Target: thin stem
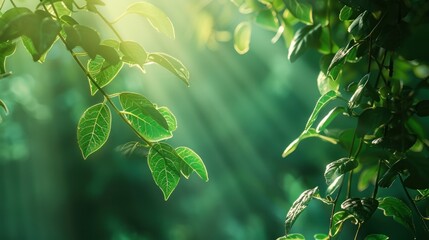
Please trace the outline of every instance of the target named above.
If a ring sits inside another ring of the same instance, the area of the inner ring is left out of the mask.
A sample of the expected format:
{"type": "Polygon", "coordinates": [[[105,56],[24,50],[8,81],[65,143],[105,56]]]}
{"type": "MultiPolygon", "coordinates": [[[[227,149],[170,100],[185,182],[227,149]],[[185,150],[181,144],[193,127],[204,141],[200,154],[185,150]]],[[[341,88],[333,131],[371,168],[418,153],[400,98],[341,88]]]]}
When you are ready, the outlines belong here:
{"type": "MultiPolygon", "coordinates": [[[[383,59],[382,57],[382,62],[380,63],[377,62],[379,69],[378,75],[374,86],[376,89],[379,83],[379,81],[382,75],[382,73],[384,66],[387,54],[387,50],[384,50],[383,59]]],[[[387,85],[386,81],[385,84],[386,85],[387,85]]]]}
{"type": "Polygon", "coordinates": [[[14,2],[13,0],[10,0],[10,2],[13,6],[15,9],[17,6],[14,2]]]}
{"type": "Polygon", "coordinates": [[[376,180],[374,190],[372,196],[372,198],[376,198],[378,191],[378,186],[379,188],[378,184],[381,174],[381,172],[382,160],[379,160],[379,162],[378,167],[376,180]]]}
{"type": "Polygon", "coordinates": [[[428,234],[429,232],[429,228],[426,223],[425,218],[425,217],[421,212],[414,201],[410,194],[405,186],[404,181],[401,175],[399,175],[399,178],[401,182],[401,184],[408,199],[411,203],[415,211],[416,211],[420,218],[423,224],[424,228],[424,229],[428,234]]]}
{"type": "Polygon", "coordinates": [[[363,224],[359,223],[358,224],[357,230],[355,235],[354,240],[355,240],[359,239],[357,238],[359,234],[360,228],[361,230],[361,225],[363,224]]]}
{"type": "Polygon", "coordinates": [[[332,33],[331,20],[330,22],[331,16],[331,0],[327,0],[327,21],[328,19],[327,27],[330,41],[329,39],[330,54],[333,50],[333,42],[332,33]]]}
{"type": "Polygon", "coordinates": [[[99,9],[95,9],[95,12],[106,24],[113,32],[122,43],[123,41],[123,40],[119,33],[116,29],[112,24],[112,23],[107,20],[98,10],[99,9]]]}
{"type": "MultiPolygon", "coordinates": [[[[334,200],[333,205],[331,211],[330,217],[329,230],[332,228],[334,214],[335,214],[336,205],[337,205],[339,197],[341,193],[344,181],[344,179],[342,179],[342,182],[338,190],[338,192],[334,200]]],[[[333,239],[332,238],[330,231],[329,232],[329,240],[333,239]]]]}
{"type": "Polygon", "coordinates": [[[346,199],[349,199],[351,196],[351,190],[353,175],[353,170],[349,172],[349,176],[347,186],[347,190],[346,199]]]}

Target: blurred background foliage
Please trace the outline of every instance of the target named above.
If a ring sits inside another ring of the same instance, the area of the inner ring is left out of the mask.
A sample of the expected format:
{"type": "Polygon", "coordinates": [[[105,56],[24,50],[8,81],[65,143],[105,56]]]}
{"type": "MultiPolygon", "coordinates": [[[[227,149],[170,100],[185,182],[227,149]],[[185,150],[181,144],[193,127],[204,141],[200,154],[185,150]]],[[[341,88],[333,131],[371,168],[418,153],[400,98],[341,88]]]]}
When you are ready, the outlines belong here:
{"type": "MultiPolygon", "coordinates": [[[[155,3],[169,15],[176,27],[176,40],[171,40],[152,30],[147,23],[130,16],[117,24],[125,39],[137,40],[150,51],[162,51],[178,57],[191,71],[191,87],[187,88],[174,76],[157,66],[149,66],[145,75],[141,76],[138,69],[124,68],[110,88],[143,93],[158,104],[168,106],[178,118],[179,126],[172,145],[185,144],[196,150],[203,158],[209,171],[210,181],[206,184],[194,177],[186,184],[180,184],[168,202],[164,201],[151,176],[142,151],[129,155],[121,153],[119,146],[135,136],[114,116],[112,134],[106,146],[87,160],[83,161],[76,142],[76,127],[79,117],[87,107],[100,101],[99,97],[90,97],[87,80],[60,44],[56,44],[44,64],[34,63],[23,47],[7,62],[14,75],[0,82],[0,94],[11,110],[8,116],[2,115],[0,129],[0,239],[173,239],[178,240],[201,239],[273,239],[284,234],[284,218],[288,208],[302,191],[311,187],[325,184],[322,173],[327,162],[345,153],[332,152],[333,146],[311,140],[304,142],[292,157],[281,159],[283,148],[300,133],[319,95],[316,82],[319,67],[317,54],[313,51],[292,65],[287,59],[287,49],[281,41],[275,44],[269,43],[274,33],[253,27],[251,49],[248,54],[241,56],[235,53],[231,39],[234,26],[244,18],[229,0],[179,0],[175,1],[159,0],[155,3]]],[[[294,226],[294,230],[309,235],[327,232],[328,220],[319,221],[319,214],[328,215],[329,209],[313,203],[294,226]]],[[[119,15],[132,0],[122,1],[106,1],[108,7],[99,9],[112,19],[119,15]]],[[[402,228],[391,220],[382,223],[386,225],[401,239],[402,228]]],[[[92,20],[91,12],[78,17],[97,26],[100,22],[92,20]]],[[[100,30],[105,38],[112,34],[100,30]]],[[[29,1],[15,1],[23,5],[29,1]]],[[[347,239],[347,231],[342,236],[347,239]]]]}

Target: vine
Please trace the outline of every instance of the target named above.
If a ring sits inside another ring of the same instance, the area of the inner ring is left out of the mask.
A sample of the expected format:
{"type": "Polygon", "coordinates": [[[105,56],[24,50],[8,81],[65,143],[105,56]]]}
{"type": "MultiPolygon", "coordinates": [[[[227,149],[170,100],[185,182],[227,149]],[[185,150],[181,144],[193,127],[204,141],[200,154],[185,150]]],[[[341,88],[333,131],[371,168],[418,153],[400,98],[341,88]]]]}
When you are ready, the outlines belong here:
{"type": "MultiPolygon", "coordinates": [[[[6,58],[14,54],[20,40],[31,55],[34,61],[44,62],[50,50],[55,43],[61,42],[75,62],[80,68],[88,80],[91,95],[99,95],[103,98],[101,102],[88,108],[80,118],[77,129],[77,141],[84,160],[99,149],[107,142],[111,130],[112,118],[111,109],[138,138],[139,142],[132,142],[133,148],[148,148],[147,162],[154,180],[163,193],[166,201],[178,184],[181,177],[189,178],[193,171],[203,180],[208,182],[208,174],[205,166],[200,156],[188,147],[180,147],[174,148],[163,140],[171,138],[177,127],[176,119],[172,112],[166,107],[159,107],[139,93],[128,92],[108,93],[107,86],[115,79],[125,64],[139,68],[144,72],[145,65],[155,63],[161,66],[175,75],[189,86],[189,73],[185,66],[177,59],[165,53],[159,52],[148,52],[137,42],[124,39],[119,33],[114,24],[127,15],[136,14],[146,19],[155,30],[162,33],[172,39],[176,38],[173,25],[169,17],[160,9],[151,3],[144,1],[133,3],[127,7],[126,11],[112,22],[98,10],[106,5],[102,0],[87,0],[80,2],[72,0],[41,0],[34,10],[21,6],[10,0],[10,7],[5,1],[1,1],[0,34],[0,73],[2,78],[12,75],[6,69],[6,58]],[[101,39],[99,32],[92,27],[79,23],[74,16],[77,12],[90,12],[92,16],[99,17],[108,29],[112,31],[116,39],[101,39]]],[[[8,109],[4,101],[0,100],[0,106],[8,114],[8,109]]]]}
{"type": "MultiPolygon", "coordinates": [[[[307,1],[289,0],[232,0],[241,13],[248,15],[249,19],[238,24],[234,36],[234,46],[238,53],[243,54],[250,50],[252,22],[267,29],[276,31],[273,42],[282,37],[288,48],[288,59],[293,63],[311,49],[316,50],[321,54],[320,71],[317,82],[321,95],[300,136],[287,146],[282,156],[287,157],[295,151],[300,143],[308,138],[317,138],[342,147],[348,154],[337,160],[331,160],[324,173],[327,186],[324,194],[317,187],[304,191],[292,205],[287,214],[285,224],[285,236],[277,239],[305,239],[304,235],[291,232],[293,224],[313,198],[332,207],[326,233],[313,235],[315,239],[338,239],[346,221],[356,225],[354,239],[364,238],[359,234],[377,209],[405,227],[413,238],[429,236],[428,219],[423,213],[418,203],[429,196],[429,141],[423,118],[429,116],[429,101],[423,92],[429,88],[429,54],[427,46],[429,27],[429,1],[423,0],[374,0],[307,1]],[[403,189],[403,196],[382,196],[378,188],[393,188],[398,185],[403,189]],[[372,186],[372,194],[366,195],[361,191],[372,186]],[[413,221],[413,215],[420,218],[420,225],[413,221]],[[394,185],[395,180],[400,183],[394,185]]],[[[384,229],[379,227],[380,234],[367,235],[364,239],[388,239],[384,229]]]]}

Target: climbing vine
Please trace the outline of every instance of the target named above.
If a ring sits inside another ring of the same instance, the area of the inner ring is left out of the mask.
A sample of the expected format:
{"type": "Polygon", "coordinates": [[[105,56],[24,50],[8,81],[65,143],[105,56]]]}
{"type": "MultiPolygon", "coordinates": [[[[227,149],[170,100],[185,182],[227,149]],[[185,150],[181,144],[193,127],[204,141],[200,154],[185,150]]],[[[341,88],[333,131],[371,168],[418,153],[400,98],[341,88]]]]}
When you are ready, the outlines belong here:
{"type": "Polygon", "coordinates": [[[332,208],[326,233],[313,235],[315,239],[338,239],[346,221],[356,225],[355,239],[389,239],[381,225],[378,233],[360,237],[359,232],[377,210],[399,223],[414,237],[429,236],[428,218],[425,214],[424,200],[429,196],[429,141],[424,117],[429,116],[429,100],[426,93],[429,88],[429,51],[427,44],[429,37],[429,1],[423,0],[327,0],[323,1],[273,0],[232,0],[242,14],[249,16],[248,20],[238,23],[234,33],[234,47],[238,53],[243,54],[250,50],[253,23],[275,32],[272,41],[277,42],[282,38],[288,49],[288,59],[293,62],[301,58],[305,52],[315,50],[320,53],[320,72],[317,79],[317,85],[321,95],[301,134],[284,149],[283,157],[287,157],[296,150],[301,142],[308,138],[318,138],[343,148],[348,153],[339,159],[331,159],[324,173],[326,188],[317,187],[304,191],[292,205],[287,214],[285,222],[285,236],[277,239],[304,239],[304,235],[292,232],[294,223],[313,198],[332,208]],[[404,194],[400,197],[380,194],[379,188],[394,188],[399,186],[404,194]],[[365,195],[362,190],[372,189],[371,194],[365,195]]]}
{"type": "MultiPolygon", "coordinates": [[[[194,171],[203,181],[208,181],[208,176],[206,168],[202,160],[197,153],[187,147],[180,147],[174,148],[164,141],[172,137],[177,127],[176,118],[168,108],[163,106],[158,106],[139,93],[129,92],[109,92],[108,85],[114,80],[125,65],[138,68],[144,73],[146,64],[158,64],[175,75],[188,86],[190,76],[188,70],[178,59],[163,52],[149,52],[140,44],[136,41],[125,39],[121,36],[114,25],[124,17],[131,14],[140,16],[149,22],[153,29],[172,39],[175,39],[175,30],[169,17],[160,9],[148,1],[135,2],[128,6],[125,12],[116,19],[108,19],[98,10],[109,6],[101,0],[87,0],[83,1],[67,0],[51,0],[33,1],[37,6],[33,9],[21,6],[12,0],[8,1],[4,0],[0,2],[1,7],[0,28],[0,78],[6,78],[12,74],[6,70],[6,59],[15,53],[15,49],[22,46],[28,51],[34,61],[42,63],[48,60],[48,54],[54,44],[60,44],[68,51],[69,55],[87,78],[91,95],[101,97],[101,102],[90,107],[82,114],[77,127],[77,141],[82,154],[85,159],[102,147],[108,140],[112,124],[112,113],[118,115],[125,124],[136,136],[138,140],[126,144],[130,149],[143,148],[148,149],[147,161],[154,180],[163,193],[165,200],[168,199],[182,177],[188,178],[194,171]],[[77,13],[82,13],[94,18],[100,18],[104,24],[103,28],[109,29],[114,35],[115,39],[102,39],[96,27],[80,23],[76,17],[77,13]]],[[[0,106],[8,114],[8,108],[4,101],[0,100],[0,106]]]]}

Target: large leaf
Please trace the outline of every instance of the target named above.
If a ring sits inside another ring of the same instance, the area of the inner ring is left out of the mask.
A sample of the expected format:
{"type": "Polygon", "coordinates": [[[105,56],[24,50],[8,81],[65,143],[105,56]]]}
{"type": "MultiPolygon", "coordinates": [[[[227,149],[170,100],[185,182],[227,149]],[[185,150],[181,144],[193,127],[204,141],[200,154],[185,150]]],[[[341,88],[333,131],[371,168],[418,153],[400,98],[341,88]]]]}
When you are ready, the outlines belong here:
{"type": "Polygon", "coordinates": [[[234,31],[234,48],[238,54],[244,54],[248,52],[250,46],[251,30],[251,24],[248,22],[241,22],[241,23],[237,25],[234,31]]]}
{"type": "Polygon", "coordinates": [[[385,216],[389,216],[394,218],[393,219],[404,226],[409,230],[412,231],[414,230],[414,226],[411,209],[402,201],[400,199],[392,197],[386,197],[382,198],[378,198],[379,204],[378,208],[382,210],[385,216]]]}
{"type": "Polygon", "coordinates": [[[312,112],[306,124],[305,129],[306,130],[310,128],[316,120],[320,111],[326,104],[335,99],[338,97],[338,93],[336,91],[332,90],[321,96],[318,100],[315,107],[312,112]]]}
{"type": "Polygon", "coordinates": [[[185,84],[189,86],[189,80],[190,76],[189,72],[182,62],[175,58],[167,54],[163,53],[150,53],[148,57],[149,62],[154,62],[160,65],[174,74],[182,80],[185,84]]]}
{"type": "Polygon", "coordinates": [[[8,40],[12,40],[22,35],[29,30],[33,28],[32,24],[34,19],[34,13],[30,9],[21,7],[15,7],[17,8],[12,8],[6,11],[0,18],[0,42],[4,42],[8,40]]]}
{"type": "Polygon", "coordinates": [[[358,162],[355,160],[351,158],[342,158],[333,162],[332,162],[326,166],[326,169],[324,174],[325,178],[327,184],[331,184],[335,179],[344,174],[354,169],[358,166],[358,162]]]}
{"type": "Polygon", "coordinates": [[[157,185],[163,193],[165,201],[167,200],[171,194],[178,184],[180,179],[180,164],[182,160],[171,146],[165,143],[155,143],[150,149],[147,158],[149,167],[152,174],[154,180],[157,185]]]}
{"type": "Polygon", "coordinates": [[[286,0],[284,1],[288,9],[295,17],[301,21],[306,24],[311,25],[313,24],[312,10],[312,6],[308,4],[305,2],[297,0],[286,0]]]}
{"type": "Polygon", "coordinates": [[[164,34],[173,39],[175,38],[175,33],[173,25],[169,18],[162,10],[148,2],[139,2],[130,5],[127,10],[127,13],[132,13],[140,15],[146,18],[155,30],[164,34]]]}
{"type": "Polygon", "coordinates": [[[73,26],[76,30],[79,36],[79,43],[78,45],[82,47],[88,54],[91,58],[95,58],[98,53],[98,49],[101,40],[99,35],[98,32],[91,28],[83,25],[76,25],[74,26],[73,26]]]}
{"type": "Polygon", "coordinates": [[[199,155],[192,150],[186,147],[179,147],[175,149],[177,153],[188,166],[194,171],[195,171],[200,178],[207,182],[208,180],[208,175],[207,170],[202,160],[199,155]]]}
{"type": "Polygon", "coordinates": [[[90,107],[86,110],[80,119],[78,125],[77,134],[78,144],[85,159],[91,154],[98,150],[104,145],[108,138],[110,133],[111,127],[111,114],[110,110],[106,104],[102,103],[90,107]]]}
{"type": "Polygon", "coordinates": [[[167,121],[163,116],[155,107],[150,101],[143,96],[135,93],[121,93],[119,96],[120,103],[123,109],[121,112],[127,119],[136,131],[150,141],[158,141],[172,137],[171,131],[169,131],[169,127],[167,121]]]}
{"type": "MultiPolygon", "coordinates": [[[[87,66],[88,72],[99,87],[102,88],[108,85],[117,75],[123,67],[123,62],[119,62],[113,65],[107,62],[104,58],[97,54],[94,59],[90,59],[87,66]]],[[[89,79],[90,88],[91,92],[91,96],[96,94],[98,90],[97,86],[89,79]]]]}
{"type": "Polygon", "coordinates": [[[308,205],[313,196],[318,193],[318,187],[315,187],[315,188],[304,191],[293,204],[291,208],[289,210],[286,217],[285,224],[285,229],[286,235],[288,234],[294,223],[298,217],[305,209],[308,205]]]}
{"type": "Polygon", "coordinates": [[[320,24],[319,24],[315,26],[312,25],[303,27],[296,32],[292,40],[289,50],[288,55],[288,59],[292,62],[293,62],[299,58],[306,50],[313,46],[317,46],[319,41],[320,36],[322,32],[322,28],[320,24]]]}

